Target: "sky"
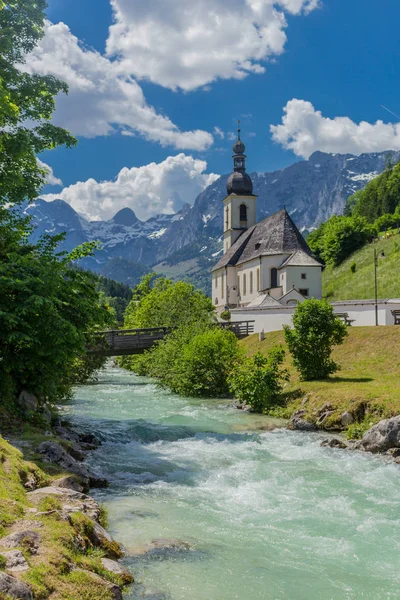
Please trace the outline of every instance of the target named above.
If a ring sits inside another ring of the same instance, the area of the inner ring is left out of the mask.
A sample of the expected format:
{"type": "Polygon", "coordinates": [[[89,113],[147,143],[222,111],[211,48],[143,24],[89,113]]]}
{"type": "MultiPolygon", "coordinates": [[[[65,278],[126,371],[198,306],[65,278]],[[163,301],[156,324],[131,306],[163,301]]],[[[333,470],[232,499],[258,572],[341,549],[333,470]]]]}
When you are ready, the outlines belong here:
{"type": "Polygon", "coordinates": [[[42,195],[48,200],[62,198],[88,219],[110,219],[121,207],[130,206],[141,220],[179,210],[185,202],[193,203],[197,195],[221,174],[232,171],[232,145],[239,118],[248,158],[248,171],[273,171],[307,158],[315,151],[358,154],[400,148],[400,48],[398,37],[400,2],[389,0],[214,0],[48,0],[46,34],[22,68],[30,72],[55,75],[69,84],[69,94],[58,98],[53,121],[79,137],[79,147],[69,150],[61,148],[43,154],[39,159],[49,166],[49,184],[42,195]]]}

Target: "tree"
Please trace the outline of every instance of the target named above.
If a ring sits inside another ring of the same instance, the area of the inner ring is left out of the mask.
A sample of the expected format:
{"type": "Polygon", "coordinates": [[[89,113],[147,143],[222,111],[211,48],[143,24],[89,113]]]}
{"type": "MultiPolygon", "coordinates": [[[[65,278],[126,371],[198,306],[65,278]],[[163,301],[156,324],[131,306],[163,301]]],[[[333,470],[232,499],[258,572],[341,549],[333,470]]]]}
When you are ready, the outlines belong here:
{"type": "Polygon", "coordinates": [[[232,371],[228,379],[228,383],[234,397],[252,408],[253,411],[260,413],[266,412],[274,406],[278,404],[283,382],[288,379],[288,374],[286,370],[282,370],[281,367],[285,357],[285,351],[281,348],[277,348],[270,351],[267,357],[261,353],[257,353],[251,358],[246,359],[232,371]]]}
{"type": "Polygon", "coordinates": [[[0,206],[35,199],[45,182],[47,174],[46,170],[39,166],[36,156],[44,151],[64,144],[68,147],[75,145],[77,141],[68,132],[50,123],[50,119],[55,107],[55,98],[60,92],[67,93],[66,84],[51,76],[32,75],[23,71],[26,54],[32,51],[44,33],[46,0],[0,0],[0,188],[0,206]]]}
{"type": "Polygon", "coordinates": [[[348,334],[346,325],[334,314],[333,308],[327,301],[311,299],[305,301],[297,306],[293,316],[293,330],[285,325],[284,330],[285,338],[293,358],[293,362],[300,374],[302,380],[308,381],[327,378],[331,374],[338,370],[339,366],[331,359],[333,346],[342,344],[348,334]]]}
{"type": "Polygon", "coordinates": [[[376,237],[377,233],[376,227],[368,222],[366,218],[356,215],[354,216],[333,216],[308,236],[307,241],[312,251],[328,265],[337,266],[339,265],[354,252],[376,237]]]}
{"type": "Polygon", "coordinates": [[[94,244],[86,244],[68,254],[57,253],[57,246],[63,236],[45,236],[36,245],[29,242],[29,220],[18,216],[12,211],[0,207],[0,402],[9,402],[24,389],[37,395],[42,402],[55,403],[69,395],[71,386],[98,366],[98,362],[88,363],[84,358],[91,331],[111,324],[112,314],[107,306],[102,303],[96,288],[96,278],[90,274],[75,268],[76,261],[92,252],[94,244]]]}

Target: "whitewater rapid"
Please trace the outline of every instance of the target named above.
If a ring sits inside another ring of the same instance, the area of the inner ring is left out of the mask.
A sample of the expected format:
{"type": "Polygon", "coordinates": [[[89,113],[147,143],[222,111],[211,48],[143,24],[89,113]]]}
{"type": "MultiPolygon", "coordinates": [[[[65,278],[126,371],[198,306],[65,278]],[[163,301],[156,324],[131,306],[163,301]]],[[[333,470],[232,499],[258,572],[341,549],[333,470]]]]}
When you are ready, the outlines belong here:
{"type": "Polygon", "coordinates": [[[400,468],[379,457],[320,447],[321,436],[288,431],[278,427],[281,423],[237,411],[221,401],[188,400],[158,389],[152,382],[116,368],[110,368],[100,375],[98,383],[81,387],[76,392],[73,403],[64,411],[80,426],[98,435],[104,443],[89,458],[91,467],[111,482],[110,487],[95,496],[108,507],[111,533],[127,548],[125,562],[135,576],[136,584],[126,595],[126,599],[171,600],[398,600],[400,596],[400,468]],[[151,543],[161,538],[166,550],[151,552],[151,543]]]}

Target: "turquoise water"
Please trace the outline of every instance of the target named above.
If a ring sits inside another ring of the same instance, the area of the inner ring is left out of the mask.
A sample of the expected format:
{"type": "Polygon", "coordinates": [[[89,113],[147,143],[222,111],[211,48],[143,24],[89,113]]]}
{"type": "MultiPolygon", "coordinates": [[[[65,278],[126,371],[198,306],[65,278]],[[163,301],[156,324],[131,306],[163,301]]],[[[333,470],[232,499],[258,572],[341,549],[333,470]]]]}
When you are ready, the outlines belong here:
{"type": "Polygon", "coordinates": [[[152,383],[121,370],[111,368],[102,374],[97,384],[79,388],[70,411],[76,422],[101,436],[103,444],[90,458],[91,467],[111,481],[111,487],[96,494],[109,510],[110,531],[127,549],[126,565],[131,569],[137,583],[126,595],[126,599],[169,600],[383,600],[400,598],[400,468],[378,457],[320,447],[320,435],[290,432],[265,418],[244,414],[220,402],[195,401],[177,397],[159,389],[152,383]],[[161,538],[190,544],[188,551],[147,552],[152,541],[161,538]]]}

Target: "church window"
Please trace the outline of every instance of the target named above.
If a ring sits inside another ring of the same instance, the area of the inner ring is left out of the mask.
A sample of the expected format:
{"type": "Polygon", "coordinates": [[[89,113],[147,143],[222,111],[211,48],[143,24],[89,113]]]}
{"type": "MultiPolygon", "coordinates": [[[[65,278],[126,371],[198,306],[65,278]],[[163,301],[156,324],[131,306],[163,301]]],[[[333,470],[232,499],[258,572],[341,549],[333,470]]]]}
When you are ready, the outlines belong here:
{"type": "Polygon", "coordinates": [[[307,297],[309,294],[309,290],[307,289],[299,289],[300,294],[302,294],[302,295],[307,297]]]}
{"type": "Polygon", "coordinates": [[[306,273],[302,273],[301,275],[301,279],[304,280],[308,279],[307,278],[307,274],[306,273]]]}
{"type": "Polygon", "coordinates": [[[215,279],[215,288],[219,287],[218,286],[218,276],[216,276],[215,279]]]}
{"type": "Polygon", "coordinates": [[[240,222],[247,222],[247,207],[245,204],[241,204],[239,209],[240,211],[240,222]]]}
{"type": "Polygon", "coordinates": [[[243,295],[246,295],[247,291],[247,287],[246,274],[244,274],[243,277],[243,295]]]}
{"type": "Polygon", "coordinates": [[[271,271],[271,288],[275,288],[278,287],[278,272],[276,268],[272,268],[271,271]]]}
{"type": "Polygon", "coordinates": [[[250,272],[250,294],[254,293],[253,292],[253,272],[250,272]]]}
{"type": "Polygon", "coordinates": [[[257,291],[260,291],[260,270],[258,267],[257,272],[257,291]]]}
{"type": "Polygon", "coordinates": [[[229,207],[226,207],[226,231],[229,227],[229,207]]]}
{"type": "Polygon", "coordinates": [[[224,296],[224,292],[225,280],[224,274],[222,274],[221,279],[221,288],[222,286],[221,293],[221,297],[223,300],[224,296]]]}
{"type": "Polygon", "coordinates": [[[215,300],[214,305],[217,306],[218,304],[218,298],[215,298],[215,300]]]}

